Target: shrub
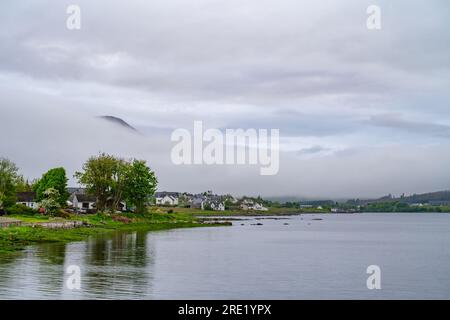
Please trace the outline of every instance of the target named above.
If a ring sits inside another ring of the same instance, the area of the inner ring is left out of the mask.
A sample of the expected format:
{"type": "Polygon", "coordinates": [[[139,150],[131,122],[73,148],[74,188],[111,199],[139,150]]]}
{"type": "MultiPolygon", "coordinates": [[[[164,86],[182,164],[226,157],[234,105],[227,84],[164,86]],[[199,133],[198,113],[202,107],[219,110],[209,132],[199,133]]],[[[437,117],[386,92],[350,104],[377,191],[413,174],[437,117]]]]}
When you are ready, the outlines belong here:
{"type": "Polygon", "coordinates": [[[38,211],[28,207],[26,205],[20,204],[16,204],[11,206],[6,209],[6,213],[9,215],[33,215],[38,214],[38,211]]]}
{"type": "Polygon", "coordinates": [[[124,216],[116,215],[112,215],[114,216],[111,216],[113,221],[120,222],[127,224],[132,222],[132,219],[129,218],[124,216]]]}

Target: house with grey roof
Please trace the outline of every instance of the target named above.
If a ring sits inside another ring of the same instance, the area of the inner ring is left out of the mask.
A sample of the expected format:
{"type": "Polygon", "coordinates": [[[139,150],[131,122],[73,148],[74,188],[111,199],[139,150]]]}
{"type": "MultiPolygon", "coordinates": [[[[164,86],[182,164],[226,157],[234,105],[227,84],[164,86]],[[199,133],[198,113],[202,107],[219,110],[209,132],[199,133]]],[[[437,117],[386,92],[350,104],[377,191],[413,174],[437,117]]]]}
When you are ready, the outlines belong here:
{"type": "Polygon", "coordinates": [[[90,213],[95,211],[96,209],[96,198],[85,193],[76,193],[76,192],[71,194],[69,198],[68,203],[72,208],[78,212],[86,213],[90,213]]]}
{"type": "Polygon", "coordinates": [[[34,192],[18,192],[16,195],[16,204],[21,204],[33,209],[38,209],[38,203],[36,197],[36,193],[34,192]]]}
{"type": "Polygon", "coordinates": [[[155,204],[157,205],[176,206],[179,204],[179,200],[180,194],[177,192],[167,192],[163,191],[165,192],[156,192],[155,195],[155,204]]]}

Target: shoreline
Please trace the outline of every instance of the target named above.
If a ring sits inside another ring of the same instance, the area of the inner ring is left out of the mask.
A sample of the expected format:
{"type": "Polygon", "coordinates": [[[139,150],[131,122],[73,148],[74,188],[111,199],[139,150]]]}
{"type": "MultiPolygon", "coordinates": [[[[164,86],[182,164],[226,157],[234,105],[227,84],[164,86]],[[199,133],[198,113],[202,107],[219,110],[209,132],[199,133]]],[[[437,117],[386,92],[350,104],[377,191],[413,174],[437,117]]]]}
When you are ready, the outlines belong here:
{"type": "MultiPolygon", "coordinates": [[[[16,225],[0,228],[0,255],[14,253],[23,250],[26,246],[45,243],[65,243],[84,240],[89,237],[121,231],[129,232],[138,231],[156,231],[180,228],[211,227],[232,225],[232,221],[237,221],[241,218],[270,219],[287,219],[291,216],[312,215],[346,215],[361,214],[370,212],[344,213],[316,212],[300,212],[296,211],[286,212],[279,211],[273,212],[253,212],[243,211],[216,212],[212,211],[206,212],[178,210],[173,213],[165,213],[160,208],[157,212],[151,211],[145,214],[124,213],[120,214],[95,214],[79,216],[72,216],[65,219],[45,216],[10,216],[16,221],[21,221],[22,225],[16,225]]],[[[391,214],[410,213],[408,212],[386,212],[391,214]]]]}
{"type": "MultiPolygon", "coordinates": [[[[49,219],[38,222],[31,223],[26,221],[30,217],[23,217],[25,225],[0,228],[0,255],[17,253],[23,250],[26,246],[47,243],[65,243],[84,240],[91,236],[95,236],[108,234],[119,231],[131,232],[134,231],[157,231],[183,228],[230,226],[231,222],[203,221],[192,216],[176,214],[148,214],[142,215],[128,214],[123,218],[118,219],[116,215],[88,215],[81,217],[75,217],[64,222],[80,222],[83,224],[70,228],[54,228],[44,227],[44,225],[59,223],[49,219]]],[[[37,216],[36,220],[40,220],[37,216]]]]}

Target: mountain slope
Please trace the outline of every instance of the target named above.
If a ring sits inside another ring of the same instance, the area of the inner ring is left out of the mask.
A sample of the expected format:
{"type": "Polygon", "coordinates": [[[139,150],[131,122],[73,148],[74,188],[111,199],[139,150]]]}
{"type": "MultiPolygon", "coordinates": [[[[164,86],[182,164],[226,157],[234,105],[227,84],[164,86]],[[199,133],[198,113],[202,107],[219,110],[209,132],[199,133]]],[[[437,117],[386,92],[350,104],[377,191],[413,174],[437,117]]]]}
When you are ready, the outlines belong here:
{"type": "Polygon", "coordinates": [[[105,116],[99,116],[98,118],[102,119],[111,123],[115,124],[132,131],[138,132],[137,129],[132,126],[122,119],[117,117],[108,115],[103,115],[105,116]]]}

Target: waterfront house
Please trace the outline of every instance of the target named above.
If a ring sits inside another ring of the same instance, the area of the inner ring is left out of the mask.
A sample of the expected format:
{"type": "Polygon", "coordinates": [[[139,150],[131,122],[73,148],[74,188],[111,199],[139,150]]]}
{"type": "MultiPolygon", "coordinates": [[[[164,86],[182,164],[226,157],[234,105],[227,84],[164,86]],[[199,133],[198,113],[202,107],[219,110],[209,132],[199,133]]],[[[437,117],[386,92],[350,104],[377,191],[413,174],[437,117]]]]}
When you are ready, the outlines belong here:
{"type": "Polygon", "coordinates": [[[225,209],[225,204],[220,197],[211,197],[213,198],[208,198],[202,202],[202,207],[201,205],[202,210],[207,210],[205,209],[216,211],[224,211],[225,209]]]}
{"type": "Polygon", "coordinates": [[[268,211],[268,208],[264,207],[262,204],[258,203],[254,203],[253,208],[252,206],[252,210],[261,211],[268,211]]]}
{"type": "Polygon", "coordinates": [[[71,194],[69,198],[68,204],[75,210],[80,212],[87,213],[95,212],[96,210],[96,198],[93,196],[88,195],[84,193],[76,193],[76,192],[71,194]]]}
{"type": "Polygon", "coordinates": [[[268,208],[265,207],[261,204],[253,201],[253,200],[252,200],[247,199],[243,200],[240,206],[241,210],[245,210],[246,211],[250,210],[257,211],[268,211],[268,208]]]}
{"type": "Polygon", "coordinates": [[[204,210],[204,203],[206,199],[203,195],[195,195],[190,199],[189,204],[190,208],[192,208],[204,210]]]}
{"type": "MultiPolygon", "coordinates": [[[[68,205],[78,212],[85,213],[93,213],[97,211],[96,204],[96,197],[89,195],[85,193],[72,193],[68,201],[68,205]]],[[[118,210],[123,212],[127,210],[126,201],[121,201],[118,205],[118,210]]],[[[107,199],[107,206],[112,206],[112,199],[107,199]]]]}
{"type": "Polygon", "coordinates": [[[155,204],[157,205],[174,206],[178,205],[178,198],[174,196],[170,195],[163,195],[161,196],[155,196],[155,204]]]}
{"type": "MultiPolygon", "coordinates": [[[[118,206],[118,211],[119,211],[123,212],[127,210],[126,202],[124,201],[120,201],[117,206],[118,206]]],[[[107,201],[107,205],[108,207],[112,207],[113,203],[113,199],[111,198],[110,197],[107,201]]]]}
{"type": "Polygon", "coordinates": [[[36,193],[34,192],[18,192],[16,195],[17,200],[16,203],[19,204],[24,205],[30,208],[34,209],[38,209],[38,206],[36,198],[36,193]]]}
{"type": "Polygon", "coordinates": [[[156,192],[155,195],[155,204],[158,205],[173,206],[177,206],[179,202],[179,193],[177,192],[156,192]]]}

